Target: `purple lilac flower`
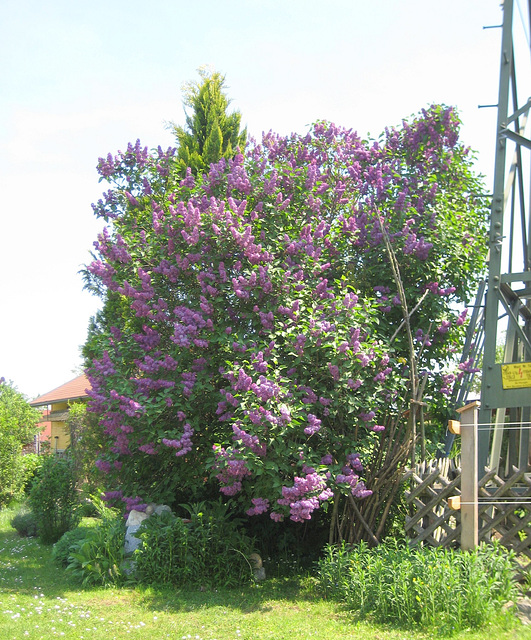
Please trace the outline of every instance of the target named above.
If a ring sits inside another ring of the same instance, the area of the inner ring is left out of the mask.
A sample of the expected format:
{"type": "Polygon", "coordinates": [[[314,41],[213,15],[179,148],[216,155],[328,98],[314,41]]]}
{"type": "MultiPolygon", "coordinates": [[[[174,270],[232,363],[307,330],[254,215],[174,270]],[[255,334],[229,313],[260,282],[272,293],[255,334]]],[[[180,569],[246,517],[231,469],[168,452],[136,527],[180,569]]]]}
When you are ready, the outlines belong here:
{"type": "Polygon", "coordinates": [[[269,500],[262,498],[253,498],[252,501],[253,507],[247,510],[246,513],[248,516],[259,515],[267,511],[269,507],[269,500]]]}
{"type": "Polygon", "coordinates": [[[442,334],[443,334],[447,333],[451,325],[451,322],[446,320],[443,320],[441,324],[438,328],[438,332],[442,334]]]}
{"type": "Polygon", "coordinates": [[[162,443],[166,446],[176,449],[175,455],[178,457],[184,456],[192,450],[192,440],[191,440],[194,430],[189,423],[185,423],[183,427],[183,434],[180,439],[169,439],[163,438],[162,443]]]}
{"type": "Polygon", "coordinates": [[[328,367],[328,368],[332,377],[335,381],[339,381],[339,368],[337,365],[333,365],[329,362],[328,367]]]}
{"type": "Polygon", "coordinates": [[[110,473],[111,469],[112,469],[111,465],[108,461],[100,459],[96,459],[95,465],[98,469],[104,473],[110,473]]]}
{"type": "Polygon", "coordinates": [[[459,326],[463,325],[466,319],[467,313],[468,313],[468,309],[464,309],[459,315],[456,321],[457,326],[459,326]]]}
{"type": "Polygon", "coordinates": [[[308,414],[308,426],[304,428],[304,433],[309,436],[313,435],[319,431],[321,427],[321,421],[316,416],[312,414],[308,414]]]}

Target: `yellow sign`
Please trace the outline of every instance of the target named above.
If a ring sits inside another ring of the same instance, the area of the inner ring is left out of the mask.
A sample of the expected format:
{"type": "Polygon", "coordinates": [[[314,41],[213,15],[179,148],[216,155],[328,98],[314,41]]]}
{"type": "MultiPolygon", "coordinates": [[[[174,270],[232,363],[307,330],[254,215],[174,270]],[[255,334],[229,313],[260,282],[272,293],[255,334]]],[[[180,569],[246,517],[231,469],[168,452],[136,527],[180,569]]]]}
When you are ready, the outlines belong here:
{"type": "Polygon", "coordinates": [[[501,366],[502,376],[502,383],[503,389],[514,389],[531,387],[531,362],[523,362],[525,363],[506,364],[501,366]]]}

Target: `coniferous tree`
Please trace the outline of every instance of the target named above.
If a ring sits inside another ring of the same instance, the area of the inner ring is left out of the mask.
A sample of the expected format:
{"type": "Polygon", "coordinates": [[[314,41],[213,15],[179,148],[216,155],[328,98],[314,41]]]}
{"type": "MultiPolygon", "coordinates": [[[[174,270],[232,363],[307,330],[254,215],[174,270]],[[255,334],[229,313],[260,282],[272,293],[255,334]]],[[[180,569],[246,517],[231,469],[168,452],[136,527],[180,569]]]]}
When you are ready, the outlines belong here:
{"type": "Polygon", "coordinates": [[[210,164],[218,162],[222,158],[231,159],[239,149],[244,150],[247,134],[246,129],[240,131],[241,115],[240,111],[226,113],[230,102],[223,90],[225,86],[225,77],[219,73],[199,68],[200,80],[188,83],[184,90],[184,105],[192,110],[186,116],[186,127],[171,125],[179,144],[177,153],[179,172],[184,174],[189,166],[194,176],[209,169],[210,164]]]}

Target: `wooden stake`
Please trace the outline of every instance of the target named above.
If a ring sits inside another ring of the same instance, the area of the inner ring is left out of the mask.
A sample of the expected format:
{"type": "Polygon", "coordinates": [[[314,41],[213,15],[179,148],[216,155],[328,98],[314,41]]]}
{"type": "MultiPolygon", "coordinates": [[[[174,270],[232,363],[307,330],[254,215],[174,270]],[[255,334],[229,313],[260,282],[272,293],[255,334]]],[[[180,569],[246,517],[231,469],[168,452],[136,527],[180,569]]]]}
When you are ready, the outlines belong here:
{"type": "Polygon", "coordinates": [[[461,510],[461,550],[473,550],[478,544],[478,455],[477,436],[478,412],[479,402],[474,402],[457,410],[461,417],[461,461],[462,465],[461,480],[461,498],[460,502],[461,510]]]}

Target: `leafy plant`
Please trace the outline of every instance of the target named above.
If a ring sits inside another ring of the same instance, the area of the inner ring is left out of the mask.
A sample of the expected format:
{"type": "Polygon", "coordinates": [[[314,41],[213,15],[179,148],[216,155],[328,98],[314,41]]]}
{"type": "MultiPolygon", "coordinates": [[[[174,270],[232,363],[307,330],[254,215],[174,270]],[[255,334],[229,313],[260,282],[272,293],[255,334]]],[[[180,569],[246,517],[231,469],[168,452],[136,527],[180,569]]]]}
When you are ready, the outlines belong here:
{"type": "Polygon", "coordinates": [[[125,521],[120,513],[100,504],[98,508],[101,519],[97,525],[86,530],[85,535],[74,541],[69,546],[68,563],[67,570],[85,585],[114,585],[123,583],[127,577],[122,564],[124,559],[125,521]]]}
{"type": "Polygon", "coordinates": [[[169,512],[165,512],[160,515],[153,515],[144,521],[136,535],[142,540],[142,545],[134,554],[137,576],[141,582],[154,583],[186,584],[198,587],[220,587],[235,586],[249,581],[252,577],[252,568],[247,559],[253,550],[252,542],[238,526],[238,522],[230,518],[226,511],[220,511],[219,503],[214,503],[212,513],[205,502],[199,505],[189,505],[190,521],[186,522],[169,512]]]}
{"type": "Polygon", "coordinates": [[[76,480],[74,462],[68,457],[59,458],[53,455],[45,456],[36,481],[30,492],[29,503],[37,521],[39,537],[43,543],[50,544],[54,543],[67,531],[75,527],[80,521],[78,496],[76,490],[76,480]]]}
{"type": "Polygon", "coordinates": [[[40,418],[40,412],[30,406],[25,397],[17,391],[13,384],[6,382],[5,378],[0,378],[0,508],[7,505],[13,500],[21,497],[26,483],[30,475],[26,468],[22,452],[23,446],[31,442],[38,430],[37,424],[40,418]]]}
{"type": "Polygon", "coordinates": [[[57,564],[65,568],[68,566],[70,559],[70,554],[80,542],[85,540],[88,536],[93,527],[79,526],[68,531],[53,545],[52,558],[57,564]]]}
{"type": "Polygon", "coordinates": [[[77,488],[84,498],[97,494],[101,480],[101,474],[95,466],[95,461],[102,452],[102,445],[95,415],[87,411],[86,403],[72,402],[69,408],[66,424],[70,434],[70,444],[67,452],[73,461],[76,475],[77,488]]]}
{"type": "Polygon", "coordinates": [[[23,508],[12,518],[11,525],[18,533],[21,537],[33,537],[37,536],[37,524],[35,516],[32,512],[23,508]]]}
{"type": "Polygon", "coordinates": [[[30,453],[22,456],[22,462],[24,481],[24,493],[28,496],[39,473],[43,458],[36,454],[30,453]]]}
{"type": "Polygon", "coordinates": [[[433,547],[422,547],[411,550],[405,543],[389,541],[371,550],[364,542],[349,549],[344,545],[337,547],[328,546],[317,566],[318,589],[321,593],[340,601],[361,617],[372,616],[377,622],[390,622],[406,627],[438,628],[446,633],[453,633],[469,627],[480,627],[493,620],[500,612],[503,605],[516,596],[514,576],[513,553],[498,545],[482,545],[471,553],[433,547]]]}

